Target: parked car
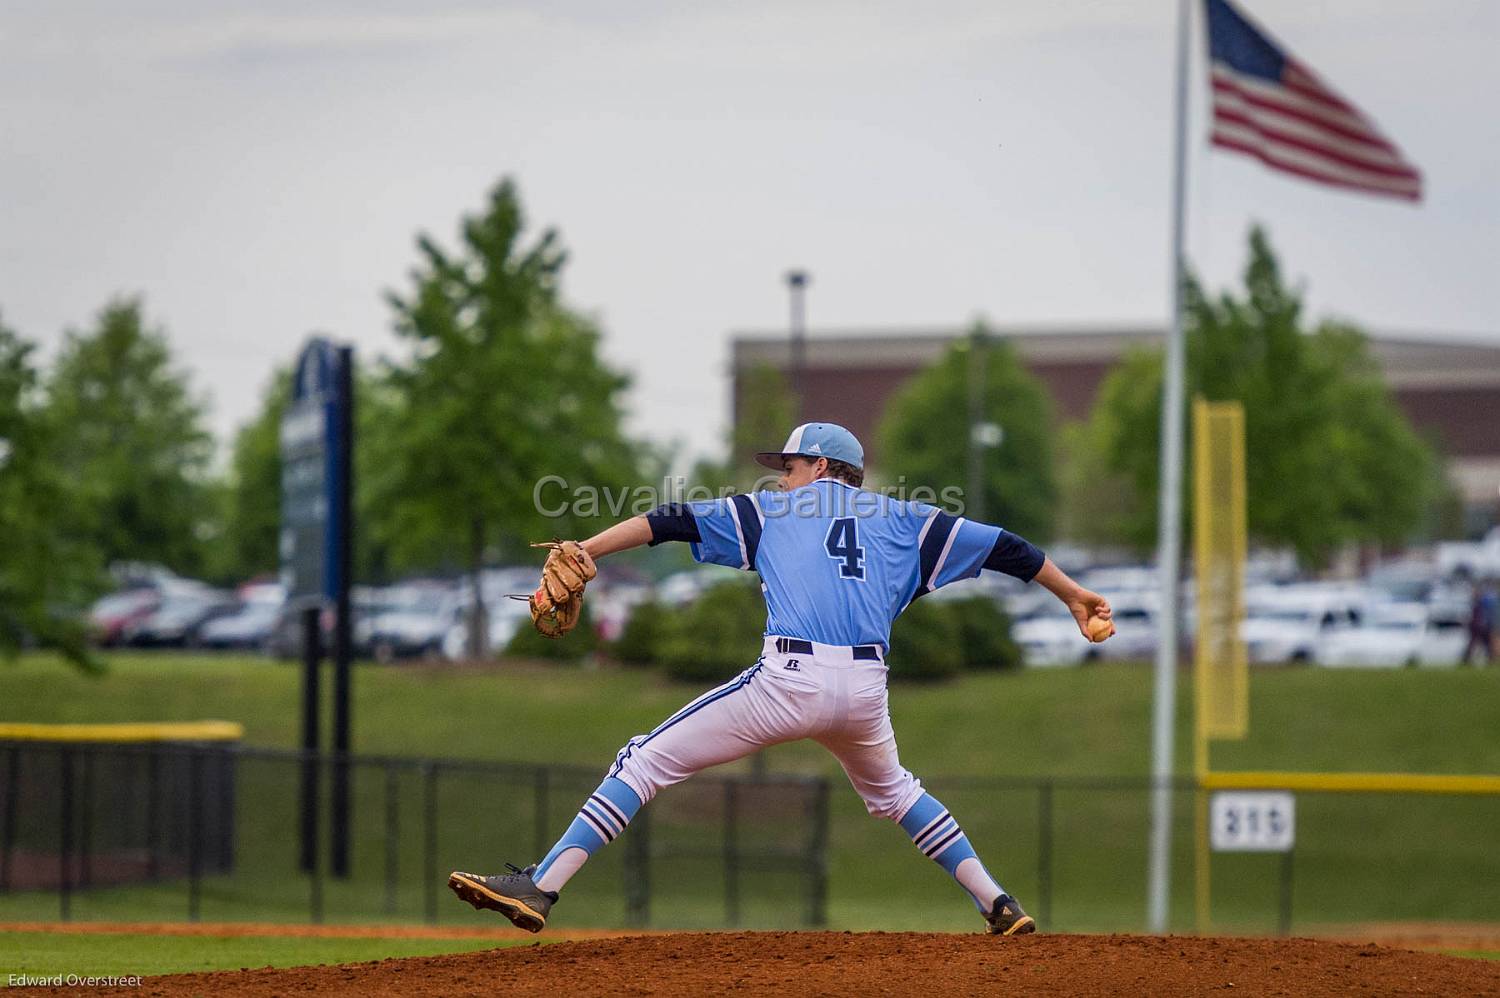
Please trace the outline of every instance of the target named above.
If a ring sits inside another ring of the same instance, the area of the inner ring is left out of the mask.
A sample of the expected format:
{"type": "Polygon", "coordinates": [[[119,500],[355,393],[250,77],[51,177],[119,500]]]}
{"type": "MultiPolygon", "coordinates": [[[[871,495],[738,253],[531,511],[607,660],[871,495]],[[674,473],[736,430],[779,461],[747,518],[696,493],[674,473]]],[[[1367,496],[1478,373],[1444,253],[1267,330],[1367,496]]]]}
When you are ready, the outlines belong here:
{"type": "Polygon", "coordinates": [[[441,654],[445,637],[457,618],[459,604],[456,592],[447,584],[418,582],[394,586],[381,591],[368,614],[356,620],[354,638],[356,648],[384,663],[407,658],[435,657],[441,654]]]}
{"type": "Polygon", "coordinates": [[[1446,542],[1437,545],[1436,555],[1438,571],[1444,575],[1465,577],[1472,580],[1500,576],[1500,525],[1489,530],[1484,539],[1477,542],[1446,542]]]}
{"type": "Polygon", "coordinates": [[[1155,605],[1155,594],[1129,593],[1111,601],[1112,617],[1116,630],[1114,636],[1101,643],[1088,646],[1101,660],[1150,660],[1155,658],[1159,644],[1159,620],[1155,605]]]}
{"type": "Polygon", "coordinates": [[[285,604],[285,588],[276,583],[263,583],[244,586],[239,590],[239,605],[234,612],[208,621],[199,628],[195,643],[206,648],[259,650],[266,648],[285,604]]]}
{"type": "Polygon", "coordinates": [[[198,646],[215,649],[261,650],[265,648],[281,612],[280,604],[251,603],[242,605],[232,613],[207,621],[199,628],[195,642],[198,646]]]}
{"type": "Polygon", "coordinates": [[[123,644],[125,631],[155,612],[160,602],[160,595],[156,587],[137,587],[109,594],[96,601],[89,613],[89,627],[91,638],[96,644],[107,646],[123,644]]]}
{"type": "Polygon", "coordinates": [[[239,605],[230,594],[195,583],[179,583],[167,587],[163,590],[158,604],[151,613],[133,621],[122,629],[121,636],[123,643],[139,647],[183,647],[196,641],[198,629],[211,620],[234,613],[239,605]]]}
{"type": "Polygon", "coordinates": [[[612,582],[603,586],[597,593],[590,591],[592,622],[601,639],[608,641],[617,640],[635,606],[653,599],[654,590],[652,586],[635,582],[612,582]]]}
{"type": "Polygon", "coordinates": [[[1295,586],[1259,587],[1246,592],[1246,615],[1240,630],[1250,663],[1307,663],[1313,661],[1321,642],[1337,632],[1354,628],[1358,625],[1369,601],[1368,595],[1361,590],[1343,587],[1295,586]]]}
{"type": "MultiPolygon", "coordinates": [[[[265,647],[272,656],[283,659],[300,660],[302,656],[302,615],[305,604],[302,600],[286,600],[281,606],[265,647]]],[[[357,631],[361,622],[380,610],[383,589],[355,584],[349,591],[353,621],[352,630],[357,631]]],[[[329,656],[333,646],[335,614],[331,607],[324,607],[319,614],[322,654],[329,656]]]]}
{"type": "Polygon", "coordinates": [[[1048,602],[1040,604],[1029,614],[1016,620],[1012,628],[1012,636],[1021,650],[1024,664],[1029,667],[1073,666],[1098,657],[1098,646],[1092,645],[1080,634],[1076,621],[1064,605],[1049,595],[1048,602]]]}
{"type": "Polygon", "coordinates": [[[1123,597],[1146,594],[1153,595],[1158,592],[1160,584],[1159,574],[1154,566],[1136,565],[1118,565],[1114,566],[1093,568],[1077,577],[1079,584],[1103,595],[1111,601],[1112,606],[1123,597]]]}
{"type": "Polygon", "coordinates": [[[1004,607],[1013,622],[1029,619],[1049,608],[1048,604],[1057,604],[1056,596],[1039,585],[1032,584],[1004,597],[1004,607]]]}
{"type": "MultiPolygon", "coordinates": [[[[934,591],[931,595],[923,598],[939,602],[968,599],[981,596],[989,598],[1003,606],[1009,606],[1012,602],[1028,592],[1027,584],[1011,576],[991,571],[983,571],[978,576],[953,582],[934,591]]],[[[1037,586],[1031,590],[1041,590],[1042,594],[1055,601],[1054,596],[1037,586]]]]}
{"type": "Polygon", "coordinates": [[[1433,613],[1428,605],[1412,602],[1392,602],[1378,605],[1371,609],[1361,626],[1342,630],[1327,637],[1317,650],[1317,664],[1332,667],[1393,667],[1427,665],[1455,665],[1461,657],[1467,642],[1467,622],[1462,618],[1433,613]]]}
{"type": "Polygon", "coordinates": [[[1023,660],[1027,666],[1064,666],[1103,660],[1140,660],[1154,658],[1158,644],[1158,619],[1155,607],[1155,593],[1137,590],[1128,590],[1119,593],[1105,592],[1110,601],[1116,634],[1104,642],[1092,643],[1080,633],[1077,622],[1065,605],[1048,593],[1023,616],[1016,616],[1011,635],[1022,650],[1023,660]]]}
{"type": "Polygon", "coordinates": [[[1366,574],[1364,581],[1380,598],[1401,602],[1424,602],[1441,584],[1441,574],[1433,563],[1415,559],[1404,559],[1380,564],[1366,574]]]}
{"type": "MultiPolygon", "coordinates": [[[[498,653],[507,645],[523,621],[529,623],[528,603],[523,599],[511,598],[529,595],[538,584],[540,565],[498,567],[484,570],[481,579],[485,610],[488,654],[498,653]]],[[[460,580],[455,593],[455,614],[441,640],[441,654],[452,662],[469,659],[469,632],[474,601],[472,579],[465,577],[460,580]]]]}
{"type": "MultiPolygon", "coordinates": [[[[486,597],[487,646],[490,654],[496,654],[504,649],[522,625],[530,626],[529,606],[526,601],[509,598],[509,594],[497,592],[486,597]]],[[[444,636],[442,644],[442,654],[451,661],[462,661],[469,658],[469,625],[470,609],[468,604],[464,604],[444,636]]]]}
{"type": "Polygon", "coordinates": [[[687,605],[693,602],[709,588],[724,578],[720,573],[702,569],[693,569],[672,574],[661,581],[656,588],[656,600],[664,606],[673,608],[687,605]]]}

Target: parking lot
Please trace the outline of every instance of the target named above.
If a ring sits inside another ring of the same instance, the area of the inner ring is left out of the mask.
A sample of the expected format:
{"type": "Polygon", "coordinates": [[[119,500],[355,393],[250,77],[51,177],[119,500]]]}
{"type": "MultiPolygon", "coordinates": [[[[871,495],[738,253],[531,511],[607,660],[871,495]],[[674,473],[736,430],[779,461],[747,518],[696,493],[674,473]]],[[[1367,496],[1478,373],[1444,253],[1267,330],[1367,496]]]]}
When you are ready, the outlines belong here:
{"type": "MultiPolygon", "coordinates": [[[[1360,576],[1314,578],[1298,572],[1290,556],[1259,555],[1247,564],[1241,637],[1252,665],[1297,664],[1346,668],[1440,667],[1493,660],[1496,578],[1500,578],[1499,529],[1477,544],[1440,544],[1374,563],[1360,576]],[[1489,621],[1488,647],[1482,630],[1489,621]]],[[[121,588],[96,602],[90,616],[92,636],[98,645],[255,651],[284,659],[298,656],[298,625],[279,581],[253,579],[230,590],[175,576],[161,569],[137,569],[123,578],[121,588]]],[[[948,587],[933,597],[938,601],[983,596],[1005,608],[1026,667],[1072,667],[1102,659],[1139,660],[1154,657],[1159,640],[1159,599],[1155,569],[1077,550],[1066,552],[1081,583],[1110,597],[1118,630],[1115,640],[1098,645],[1083,641],[1065,608],[1035,587],[992,573],[948,587]]],[[[387,586],[357,586],[353,593],[355,655],[381,661],[462,661],[473,657],[469,635],[475,616],[474,585],[467,579],[412,578],[387,586]]],[[[651,601],[670,610],[686,607],[726,574],[710,567],[673,573],[657,580],[608,571],[591,592],[592,623],[605,643],[617,639],[635,607],[651,601]]],[[[528,616],[524,596],[535,586],[535,568],[518,566],[485,570],[480,588],[489,656],[502,655],[528,616]]],[[[1196,625],[1194,586],[1191,574],[1183,582],[1182,644],[1190,648],[1196,625]]]]}

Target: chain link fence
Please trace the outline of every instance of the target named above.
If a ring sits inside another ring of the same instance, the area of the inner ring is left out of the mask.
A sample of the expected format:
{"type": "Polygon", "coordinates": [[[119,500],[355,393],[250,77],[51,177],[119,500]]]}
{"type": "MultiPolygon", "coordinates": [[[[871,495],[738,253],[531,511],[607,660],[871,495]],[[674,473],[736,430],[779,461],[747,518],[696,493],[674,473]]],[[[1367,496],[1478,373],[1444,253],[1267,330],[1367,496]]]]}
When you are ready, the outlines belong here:
{"type": "MultiPolygon", "coordinates": [[[[450,869],[495,872],[541,858],[601,778],[594,769],[423,758],[327,755],[223,745],[127,745],[0,742],[0,919],[216,920],[461,923],[478,915],[445,895],[450,869]],[[329,875],[326,788],[337,765],[347,766],[352,785],[351,870],[348,878],[329,875]],[[311,782],[326,805],[316,811],[301,808],[301,790],[311,782]],[[307,830],[319,848],[303,849],[307,830]]],[[[577,923],[721,927],[741,925],[817,926],[826,923],[829,785],[820,777],[703,775],[652,802],[613,848],[599,852],[562,907],[577,923]]]]}
{"type": "MultiPolygon", "coordinates": [[[[351,781],[350,876],[331,876],[326,808],[312,813],[315,850],[305,856],[300,788],[307,779],[326,794],[338,758],[225,745],[0,743],[0,921],[82,920],[494,924],[494,917],[448,897],[446,874],[454,868],[490,873],[541,858],[601,778],[597,769],[422,758],[355,756],[346,759],[351,781]]],[[[661,794],[570,885],[552,921],[566,927],[774,928],[837,927],[972,931],[980,923],[959,887],[914,849],[895,823],[869,817],[850,787],[818,777],[709,771],[661,794]]],[[[1298,792],[1295,866],[1288,857],[1214,854],[1211,926],[1194,923],[1194,785],[1174,782],[1173,930],[1273,932],[1388,921],[1500,922],[1500,858],[1493,847],[1500,824],[1500,797],[1427,794],[1298,792]]],[[[1150,781],[1144,778],[932,778],[924,782],[956,815],[991,871],[1049,930],[1136,931],[1143,927],[1150,781]]]]}

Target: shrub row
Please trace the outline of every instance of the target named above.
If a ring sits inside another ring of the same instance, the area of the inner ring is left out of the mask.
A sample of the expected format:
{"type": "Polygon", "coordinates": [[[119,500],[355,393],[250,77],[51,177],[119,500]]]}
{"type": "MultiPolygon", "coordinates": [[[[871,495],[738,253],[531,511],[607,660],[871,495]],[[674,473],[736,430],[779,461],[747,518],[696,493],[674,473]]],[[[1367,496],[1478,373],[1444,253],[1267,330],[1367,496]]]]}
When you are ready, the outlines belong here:
{"type": "Polygon", "coordinates": [[[577,661],[598,650],[599,643],[587,600],[585,600],[578,626],[561,640],[543,636],[532,626],[529,619],[524,620],[508,643],[504,653],[507,657],[526,658],[562,662],[577,661]]]}
{"type": "MultiPolygon", "coordinates": [[[[610,651],[619,660],[630,665],[661,665],[672,679],[696,682],[724,681],[754,662],[764,629],[765,606],[757,585],[733,581],[716,584],[691,605],[673,610],[651,602],[637,606],[610,651]]],[[[919,600],[904,612],[893,628],[888,664],[893,680],[940,681],[966,670],[1013,668],[1021,664],[1020,650],[1010,636],[1010,619],[994,601],[982,596],[950,601],[919,600]]]]}

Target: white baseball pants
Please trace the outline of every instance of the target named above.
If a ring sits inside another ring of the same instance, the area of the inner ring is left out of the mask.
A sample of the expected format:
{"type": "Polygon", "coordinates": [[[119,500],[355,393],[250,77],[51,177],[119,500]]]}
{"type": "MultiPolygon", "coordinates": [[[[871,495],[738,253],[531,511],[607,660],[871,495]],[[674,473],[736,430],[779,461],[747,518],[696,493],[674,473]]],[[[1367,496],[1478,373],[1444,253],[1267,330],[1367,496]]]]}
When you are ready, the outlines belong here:
{"type": "Polygon", "coordinates": [[[777,637],[766,637],[761,659],[734,679],[694,699],[647,734],[635,736],[621,749],[609,773],[631,787],[645,804],[659,791],[710,767],[730,762],[773,744],[807,738],[820,742],[836,757],[870,813],[899,821],[924,792],[919,780],[901,766],[888,709],[887,668],[882,661],[855,660],[851,648],[812,643],[812,654],[777,651],[777,637]]]}

